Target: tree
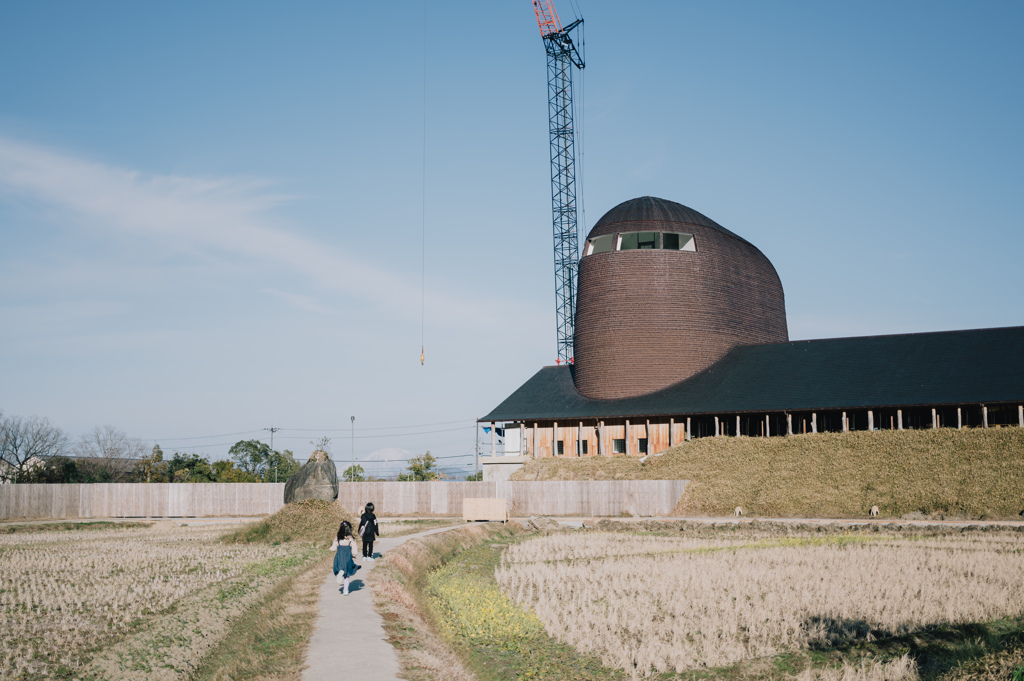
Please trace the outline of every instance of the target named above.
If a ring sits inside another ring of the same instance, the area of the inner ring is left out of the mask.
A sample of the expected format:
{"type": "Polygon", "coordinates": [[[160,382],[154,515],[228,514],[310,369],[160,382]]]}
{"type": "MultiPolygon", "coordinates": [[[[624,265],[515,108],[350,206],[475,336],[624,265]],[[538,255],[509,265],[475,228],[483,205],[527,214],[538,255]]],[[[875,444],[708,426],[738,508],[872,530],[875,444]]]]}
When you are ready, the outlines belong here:
{"type": "Polygon", "coordinates": [[[41,464],[25,469],[18,482],[42,484],[64,484],[90,482],[80,472],[75,459],[64,456],[51,457],[41,464]]]}
{"type": "Polygon", "coordinates": [[[465,478],[466,481],[482,481],[483,477],[483,470],[474,472],[476,473],[467,475],[465,478]]]}
{"type": "Polygon", "coordinates": [[[176,452],[168,465],[168,474],[171,482],[216,482],[215,472],[207,458],[194,453],[184,454],[176,452]]]}
{"type": "Polygon", "coordinates": [[[144,456],[136,463],[135,468],[136,475],[139,480],[147,483],[154,482],[168,482],[168,463],[163,460],[163,451],[157,443],[153,448],[149,456],[144,456]]]}
{"type": "Polygon", "coordinates": [[[35,417],[24,418],[16,416],[6,416],[0,411],[0,480],[17,482],[19,475],[34,466],[40,465],[48,458],[66,454],[69,446],[69,437],[63,430],[53,425],[45,418],[35,417]]]}
{"type": "Polygon", "coordinates": [[[364,468],[360,465],[356,464],[354,465],[350,465],[344,472],[342,478],[344,481],[357,482],[361,482],[365,480],[364,475],[364,468]]]}
{"type": "Polygon", "coordinates": [[[229,450],[229,454],[236,465],[239,469],[256,477],[262,479],[271,455],[270,447],[265,443],[255,440],[243,440],[235,443],[229,450]]]}
{"type": "Polygon", "coordinates": [[[97,427],[83,436],[75,446],[75,451],[80,468],[98,481],[109,482],[123,481],[132,472],[132,462],[143,457],[146,450],[143,442],[110,425],[97,427]]]}
{"type": "Polygon", "coordinates": [[[302,467],[294,457],[294,455],[289,449],[282,452],[272,451],[268,459],[263,481],[268,482],[284,482],[302,467]]]}
{"type": "Polygon", "coordinates": [[[213,461],[212,467],[214,472],[214,476],[217,482],[261,482],[258,478],[251,474],[241,470],[235,467],[234,462],[226,460],[213,461]]]}
{"type": "Polygon", "coordinates": [[[410,459],[408,469],[409,473],[405,474],[400,474],[398,479],[401,481],[423,481],[443,479],[443,477],[436,469],[436,459],[427,451],[424,455],[410,459]]]}
{"type": "Polygon", "coordinates": [[[238,469],[252,476],[255,481],[269,482],[278,481],[285,481],[301,467],[290,450],[280,452],[273,450],[265,443],[255,440],[238,441],[229,449],[229,454],[238,469]]]}

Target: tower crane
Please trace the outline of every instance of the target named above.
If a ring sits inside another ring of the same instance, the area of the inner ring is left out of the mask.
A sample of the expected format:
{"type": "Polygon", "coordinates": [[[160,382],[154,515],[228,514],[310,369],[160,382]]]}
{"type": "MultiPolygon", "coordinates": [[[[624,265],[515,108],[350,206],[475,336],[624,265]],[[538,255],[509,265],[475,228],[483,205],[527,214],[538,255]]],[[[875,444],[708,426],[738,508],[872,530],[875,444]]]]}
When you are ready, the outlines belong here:
{"type": "Polygon", "coordinates": [[[548,78],[550,150],[555,272],[557,363],[572,363],[574,355],[573,342],[577,284],[578,250],[572,81],[572,68],[585,69],[584,57],[571,38],[571,32],[583,24],[583,18],[578,19],[563,27],[551,0],[532,0],[547,56],[548,78]]]}

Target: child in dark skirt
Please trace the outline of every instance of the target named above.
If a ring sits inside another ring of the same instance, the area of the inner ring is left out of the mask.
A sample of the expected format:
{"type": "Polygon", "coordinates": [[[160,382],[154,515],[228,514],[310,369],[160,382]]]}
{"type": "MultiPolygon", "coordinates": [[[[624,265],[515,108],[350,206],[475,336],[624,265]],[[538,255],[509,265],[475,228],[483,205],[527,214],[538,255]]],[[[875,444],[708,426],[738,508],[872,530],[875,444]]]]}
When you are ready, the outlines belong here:
{"type": "Polygon", "coordinates": [[[336,538],[333,543],[332,548],[335,552],[335,557],[333,565],[333,569],[337,582],[342,588],[342,595],[349,595],[350,579],[360,567],[354,561],[355,540],[352,535],[351,525],[345,520],[339,528],[336,538]]]}
{"type": "Polygon", "coordinates": [[[360,518],[359,533],[362,539],[362,553],[363,557],[370,560],[374,560],[373,553],[373,543],[376,537],[380,535],[379,529],[376,517],[374,513],[374,503],[367,503],[364,512],[360,518]]]}

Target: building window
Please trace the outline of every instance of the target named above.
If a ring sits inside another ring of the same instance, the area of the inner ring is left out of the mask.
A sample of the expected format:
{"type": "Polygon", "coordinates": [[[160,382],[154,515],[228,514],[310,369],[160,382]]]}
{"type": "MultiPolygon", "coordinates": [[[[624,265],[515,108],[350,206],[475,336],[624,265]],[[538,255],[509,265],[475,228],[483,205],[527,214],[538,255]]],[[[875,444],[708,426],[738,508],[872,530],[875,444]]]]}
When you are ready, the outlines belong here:
{"type": "Polygon", "coordinates": [[[583,439],[580,443],[581,450],[581,454],[583,455],[587,455],[588,453],[588,441],[583,439]]]}
{"type": "Polygon", "coordinates": [[[662,233],[662,249],[666,250],[695,251],[695,242],[692,234],[680,233],[662,233]]]}
{"type": "Polygon", "coordinates": [[[625,454],[626,450],[625,443],[625,438],[621,439],[612,439],[612,454],[625,454]]]}
{"type": "Polygon", "coordinates": [[[638,449],[641,454],[646,454],[648,450],[648,438],[640,438],[638,441],[638,449]]]}
{"type": "Polygon", "coordinates": [[[561,456],[564,455],[564,440],[561,440],[557,441],[557,455],[561,456]]]}
{"type": "Polygon", "coordinates": [[[658,248],[659,240],[659,232],[630,232],[628,233],[621,233],[618,244],[618,250],[653,249],[658,248]]]}
{"type": "Polygon", "coordinates": [[[625,232],[594,237],[587,240],[584,250],[583,256],[612,251],[655,249],[692,252],[696,251],[694,238],[693,234],[669,232],[625,232]]]}
{"type": "Polygon", "coordinates": [[[609,234],[607,235],[599,236],[588,240],[585,249],[584,255],[589,255],[611,251],[614,243],[615,235],[609,234]]]}

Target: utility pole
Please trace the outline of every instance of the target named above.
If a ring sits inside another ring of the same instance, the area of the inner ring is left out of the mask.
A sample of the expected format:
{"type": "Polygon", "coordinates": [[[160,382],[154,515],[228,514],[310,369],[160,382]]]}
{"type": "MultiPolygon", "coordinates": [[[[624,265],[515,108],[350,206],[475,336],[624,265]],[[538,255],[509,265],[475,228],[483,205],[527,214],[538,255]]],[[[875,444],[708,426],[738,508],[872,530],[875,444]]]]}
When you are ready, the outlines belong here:
{"type": "Polygon", "coordinates": [[[475,473],[480,473],[479,452],[479,423],[475,423],[475,438],[476,442],[475,451],[475,473]]]}
{"type": "Polygon", "coordinates": [[[350,481],[354,481],[354,477],[355,473],[354,469],[355,465],[354,452],[354,426],[355,416],[351,416],[351,458],[350,477],[350,481]]]}
{"type": "MultiPolygon", "coordinates": [[[[270,432],[270,436],[271,440],[270,445],[271,454],[273,457],[274,451],[273,442],[274,434],[282,428],[272,426],[272,427],[262,429],[270,432]]],[[[278,483],[277,476],[277,469],[276,456],[275,458],[275,483],[278,483]]]]}

